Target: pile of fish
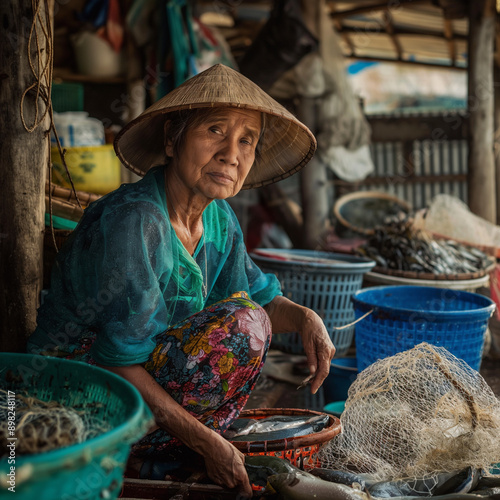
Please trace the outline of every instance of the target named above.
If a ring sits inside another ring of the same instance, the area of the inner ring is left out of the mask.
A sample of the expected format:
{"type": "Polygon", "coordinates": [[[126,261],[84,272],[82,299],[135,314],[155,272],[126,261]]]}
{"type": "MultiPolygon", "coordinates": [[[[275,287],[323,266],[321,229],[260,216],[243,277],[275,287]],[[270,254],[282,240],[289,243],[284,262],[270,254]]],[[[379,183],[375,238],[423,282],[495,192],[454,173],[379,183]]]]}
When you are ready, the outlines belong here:
{"type": "Polygon", "coordinates": [[[492,259],[478,249],[463,245],[457,242],[449,240],[434,240],[428,234],[413,228],[411,218],[392,222],[386,225],[376,228],[374,233],[365,244],[358,248],[358,254],[369,258],[375,261],[378,267],[395,270],[408,271],[436,274],[451,274],[474,273],[485,270],[494,263],[492,259]]]}
{"type": "Polygon", "coordinates": [[[259,419],[237,418],[224,434],[224,437],[232,441],[265,441],[282,439],[299,436],[303,436],[321,431],[328,425],[329,419],[328,414],[309,416],[291,415],[277,415],[259,419]]]}
{"type": "Polygon", "coordinates": [[[285,500],[371,500],[376,499],[411,500],[417,497],[431,497],[435,500],[500,500],[500,475],[490,475],[481,470],[471,467],[452,472],[445,472],[418,478],[407,478],[378,482],[369,474],[359,474],[319,468],[306,472],[295,467],[285,460],[276,457],[264,456],[251,456],[245,458],[245,464],[251,483],[258,486],[265,486],[265,494],[285,500]]]}

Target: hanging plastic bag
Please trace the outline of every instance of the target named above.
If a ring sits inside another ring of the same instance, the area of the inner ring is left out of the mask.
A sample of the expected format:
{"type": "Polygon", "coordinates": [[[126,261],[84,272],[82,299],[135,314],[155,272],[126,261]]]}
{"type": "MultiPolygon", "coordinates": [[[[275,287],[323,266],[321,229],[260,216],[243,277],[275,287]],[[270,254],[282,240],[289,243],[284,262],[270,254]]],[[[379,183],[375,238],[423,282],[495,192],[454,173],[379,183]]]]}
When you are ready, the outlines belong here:
{"type": "Polygon", "coordinates": [[[194,17],[193,22],[193,31],[198,45],[199,55],[195,60],[195,64],[197,73],[201,72],[216,64],[220,63],[237,70],[237,65],[231,53],[229,46],[224,38],[216,28],[207,26],[198,19],[194,17]]]}
{"type": "Polygon", "coordinates": [[[252,80],[265,90],[268,90],[281,75],[294,66],[306,55],[318,49],[318,40],[307,28],[303,22],[301,9],[300,0],[276,0],[269,19],[243,57],[240,63],[240,72],[252,80]]]}

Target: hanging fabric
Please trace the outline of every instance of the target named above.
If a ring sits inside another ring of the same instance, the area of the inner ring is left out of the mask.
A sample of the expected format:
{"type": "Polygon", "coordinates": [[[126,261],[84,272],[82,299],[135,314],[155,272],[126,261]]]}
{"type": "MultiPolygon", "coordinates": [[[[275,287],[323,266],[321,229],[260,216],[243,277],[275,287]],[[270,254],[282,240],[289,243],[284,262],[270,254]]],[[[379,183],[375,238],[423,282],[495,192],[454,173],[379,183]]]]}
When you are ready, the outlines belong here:
{"type": "Polygon", "coordinates": [[[192,17],[190,7],[185,0],[171,0],[166,3],[167,18],[170,34],[170,42],[172,51],[174,70],[174,83],[176,87],[192,76],[197,74],[194,60],[198,55],[198,49],[192,26],[192,17]]]}

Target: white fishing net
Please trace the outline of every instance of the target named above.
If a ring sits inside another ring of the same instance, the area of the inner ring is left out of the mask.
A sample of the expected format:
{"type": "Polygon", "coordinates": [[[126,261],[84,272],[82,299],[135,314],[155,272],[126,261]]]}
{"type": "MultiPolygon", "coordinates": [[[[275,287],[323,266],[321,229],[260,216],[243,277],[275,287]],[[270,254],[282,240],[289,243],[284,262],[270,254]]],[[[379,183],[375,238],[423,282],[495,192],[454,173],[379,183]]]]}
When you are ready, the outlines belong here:
{"type": "Polygon", "coordinates": [[[78,410],[55,401],[46,402],[28,395],[16,394],[15,412],[11,411],[7,391],[0,388],[0,459],[9,453],[10,436],[8,415],[14,413],[16,418],[15,424],[16,452],[19,455],[31,454],[44,452],[82,442],[111,430],[112,425],[97,416],[93,415],[92,406],[78,410]]]}
{"type": "Polygon", "coordinates": [[[320,459],[324,467],[346,471],[353,470],[375,474],[380,480],[389,480],[400,477],[418,477],[442,471],[451,471],[470,466],[488,469],[491,464],[500,462],[500,402],[480,374],[445,349],[422,343],[412,349],[378,361],[361,372],[350,388],[344,412],[341,417],[342,432],[320,450],[320,459]]]}

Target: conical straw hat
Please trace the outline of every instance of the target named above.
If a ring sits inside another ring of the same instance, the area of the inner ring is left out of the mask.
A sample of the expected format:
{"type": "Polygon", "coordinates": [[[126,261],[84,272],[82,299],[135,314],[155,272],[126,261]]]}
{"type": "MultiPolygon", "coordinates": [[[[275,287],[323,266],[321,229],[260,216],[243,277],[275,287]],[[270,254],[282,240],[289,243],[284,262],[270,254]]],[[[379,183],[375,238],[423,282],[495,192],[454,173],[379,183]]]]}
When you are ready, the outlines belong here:
{"type": "Polygon", "coordinates": [[[164,145],[164,124],[170,112],[174,111],[207,107],[235,107],[259,111],[267,114],[260,157],[253,166],[244,184],[243,189],[263,186],[283,179],[295,173],[305,166],[312,157],[316,149],[316,140],[308,128],[254,83],[239,73],[221,64],[217,64],[188,80],[151,106],[138,117],[126,125],[117,136],[114,143],[115,150],[122,163],[136,174],[143,176],[150,168],[167,162],[164,145]]]}

